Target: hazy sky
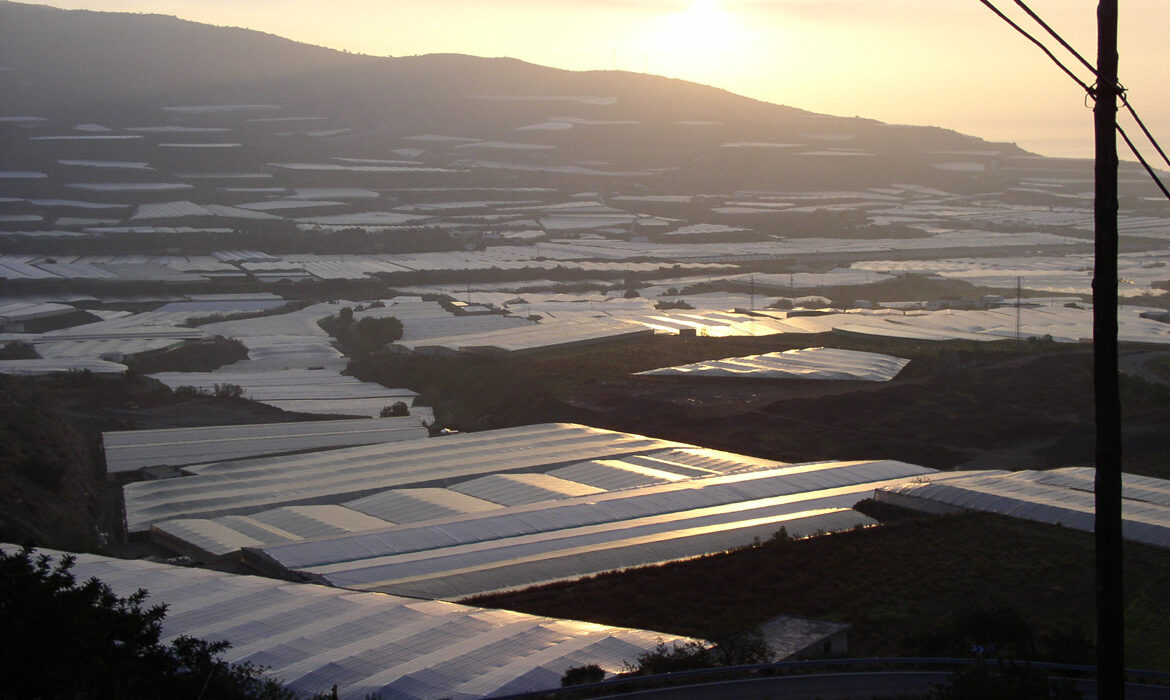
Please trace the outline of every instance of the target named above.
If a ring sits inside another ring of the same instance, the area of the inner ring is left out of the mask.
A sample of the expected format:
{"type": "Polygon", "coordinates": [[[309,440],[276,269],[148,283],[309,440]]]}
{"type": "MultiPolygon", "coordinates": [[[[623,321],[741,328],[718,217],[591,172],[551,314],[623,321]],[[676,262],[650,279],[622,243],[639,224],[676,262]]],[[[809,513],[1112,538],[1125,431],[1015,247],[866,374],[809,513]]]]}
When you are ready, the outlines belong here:
{"type": "MultiPolygon", "coordinates": [[[[1037,50],[976,0],[328,0],[60,0],[43,4],[69,8],[160,13],[208,23],[253,28],[300,41],[374,55],[404,55],[445,52],[514,57],[536,63],[575,70],[615,68],[647,72],[709,84],[763,100],[831,114],[865,116],[888,122],[938,125],[996,140],[1008,140],[1045,155],[1086,156],[1092,153],[1092,117],[1080,90],[1037,50]]],[[[1157,136],[1170,143],[1170,0],[1121,0],[1121,74],[1133,104],[1157,136]]],[[[1091,60],[1095,59],[1095,0],[1030,0],[1029,5],[1091,60]]],[[[1010,0],[994,2],[1022,22],[1028,21],[1010,0]]]]}

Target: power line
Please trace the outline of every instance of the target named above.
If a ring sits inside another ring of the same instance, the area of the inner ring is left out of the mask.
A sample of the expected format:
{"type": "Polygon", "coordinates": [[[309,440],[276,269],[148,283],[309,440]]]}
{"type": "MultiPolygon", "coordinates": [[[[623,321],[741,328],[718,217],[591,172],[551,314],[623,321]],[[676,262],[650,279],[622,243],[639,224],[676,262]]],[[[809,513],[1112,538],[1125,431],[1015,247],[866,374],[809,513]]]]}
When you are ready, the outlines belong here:
{"type": "Polygon", "coordinates": [[[1148,173],[1165,196],[1170,200],[1170,192],[1157,175],[1153,169],[1135,146],[1119,123],[1116,127],[1117,132],[1121,135],[1123,139],[1131,151],[1148,173]]]}
{"type": "MultiPolygon", "coordinates": [[[[1096,100],[1097,89],[1083,81],[1054,54],[1045,44],[1010,18],[989,0],[979,0],[983,4],[1002,20],[1043,51],[1047,57],[1084,90],[1091,99],[1096,100]]],[[[1079,60],[1095,77],[1099,78],[1097,70],[1058,33],[1032,10],[1023,0],[1013,0],[1017,5],[1052,36],[1057,42],[1079,60]]],[[[1170,158],[1146,126],[1128,100],[1124,88],[1119,82],[1114,81],[1114,92],[1133,118],[1146,137],[1166,163],[1170,166],[1170,158]]],[[[1170,192],[1119,124],[1116,128],[1134,155],[1143,166],[1156,185],[1169,200],[1170,192]]]]}
{"type": "MultiPolygon", "coordinates": [[[[1145,135],[1150,142],[1161,156],[1168,166],[1170,166],[1170,159],[1154,137],[1137,114],[1133,107],[1129,103],[1124,94],[1120,95],[1121,100],[1145,135]]],[[[1166,189],[1159,180],[1158,183],[1165,193],[1166,189]]],[[[1139,160],[1142,160],[1139,154],[1139,160]]]]}
{"type": "MultiPolygon", "coordinates": [[[[1022,0],[1014,0],[1015,4],[1019,7],[1038,24],[1055,40],[1070,53],[1088,70],[1097,78],[1097,69],[1073,47],[1058,33],[1040,17],[1022,0]]],[[[1128,100],[1124,87],[1119,84],[1117,88],[1117,93],[1122,103],[1127,109],[1146,137],[1155,148],[1166,163],[1170,167],[1170,159],[1146,126],[1128,100]]],[[[1159,180],[1158,185],[1165,193],[1165,189],[1159,180]]],[[[1127,139],[1132,151],[1134,150],[1131,142],[1127,139]]],[[[1135,152],[1136,156],[1142,161],[1141,155],[1135,152]]]]}
{"type": "Polygon", "coordinates": [[[1084,90],[1091,95],[1094,94],[1094,90],[1086,83],[1079,78],[1075,73],[1062,63],[1046,45],[1006,15],[989,0],[979,0],[990,10],[1019,33],[1037,46],[1064,72],[1084,90]]]}
{"type": "Polygon", "coordinates": [[[1095,67],[1077,51],[1041,18],[1022,0],[1014,0],[1017,5],[1036,22],[1043,28],[1064,48],[1077,58],[1081,64],[1091,72],[1095,76],[1097,76],[1097,71],[1095,67]]]}

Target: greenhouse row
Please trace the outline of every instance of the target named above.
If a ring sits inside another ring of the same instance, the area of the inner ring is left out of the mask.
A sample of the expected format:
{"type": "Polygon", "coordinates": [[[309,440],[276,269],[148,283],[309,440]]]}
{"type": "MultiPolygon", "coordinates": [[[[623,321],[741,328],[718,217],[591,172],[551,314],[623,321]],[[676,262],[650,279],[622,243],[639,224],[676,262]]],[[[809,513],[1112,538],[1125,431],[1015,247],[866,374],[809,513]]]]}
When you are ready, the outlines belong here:
{"type": "MultiPolygon", "coordinates": [[[[329,693],[333,685],[344,700],[360,700],[375,693],[384,700],[411,700],[440,697],[462,700],[558,688],[567,669],[594,663],[613,674],[661,641],[679,640],[672,635],[373,593],[368,593],[136,560],[124,560],[79,553],[72,571],[79,581],[96,576],[123,597],[143,588],[149,592],[148,604],[167,603],[167,614],[161,625],[164,643],[183,635],[231,642],[223,658],[233,663],[250,662],[267,668],[266,674],[302,694],[329,693]]],[[[8,553],[20,548],[10,545],[0,545],[8,553]]],[[[56,557],[62,553],[42,550],[56,557]]]]}

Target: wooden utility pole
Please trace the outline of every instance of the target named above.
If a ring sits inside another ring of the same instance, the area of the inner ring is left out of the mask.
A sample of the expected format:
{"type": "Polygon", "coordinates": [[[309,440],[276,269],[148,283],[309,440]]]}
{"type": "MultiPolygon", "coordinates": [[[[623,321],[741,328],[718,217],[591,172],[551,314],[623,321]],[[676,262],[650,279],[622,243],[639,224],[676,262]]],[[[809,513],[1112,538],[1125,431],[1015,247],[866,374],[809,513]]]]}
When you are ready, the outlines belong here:
{"type": "Polygon", "coordinates": [[[1124,613],[1122,593],[1121,436],[1117,338],[1118,168],[1116,137],[1118,95],[1118,0],[1100,0],[1098,7],[1098,42],[1096,99],[1094,108],[1095,140],[1095,260],[1093,287],[1094,315],[1094,380],[1096,417],[1095,476],[1095,508],[1098,699],[1117,700],[1124,699],[1124,613]]]}

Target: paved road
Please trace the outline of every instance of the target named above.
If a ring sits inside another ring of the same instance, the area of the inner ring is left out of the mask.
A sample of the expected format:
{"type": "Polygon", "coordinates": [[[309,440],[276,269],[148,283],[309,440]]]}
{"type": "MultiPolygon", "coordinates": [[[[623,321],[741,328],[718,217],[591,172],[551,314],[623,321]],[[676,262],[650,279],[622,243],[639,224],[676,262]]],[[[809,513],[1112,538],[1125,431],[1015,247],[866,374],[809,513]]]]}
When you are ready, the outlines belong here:
{"type": "MultiPolygon", "coordinates": [[[[696,685],[640,691],[604,697],[644,700],[824,700],[869,700],[875,697],[896,697],[900,695],[917,695],[929,692],[931,684],[945,684],[949,671],[893,671],[790,676],[719,682],[696,685]]],[[[1170,700],[1170,687],[1127,684],[1126,700],[1170,700]]],[[[1096,697],[1096,683],[1091,680],[1079,680],[1074,683],[1085,698],[1096,697]]]]}
{"type": "Polygon", "coordinates": [[[1147,363],[1156,358],[1170,356],[1170,350],[1162,350],[1124,354],[1119,357],[1119,368],[1122,373],[1143,379],[1152,383],[1170,386],[1170,382],[1147,367],[1147,363]]]}

